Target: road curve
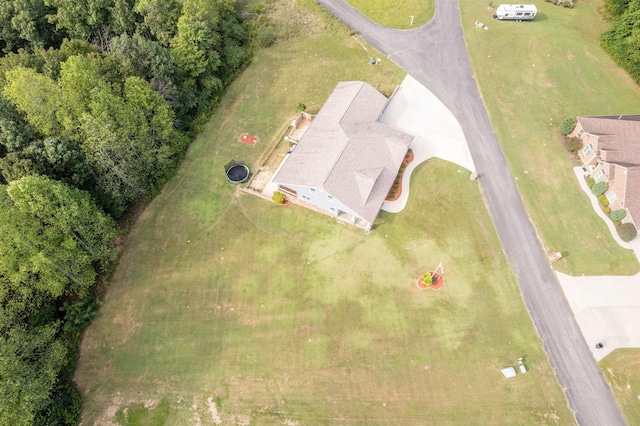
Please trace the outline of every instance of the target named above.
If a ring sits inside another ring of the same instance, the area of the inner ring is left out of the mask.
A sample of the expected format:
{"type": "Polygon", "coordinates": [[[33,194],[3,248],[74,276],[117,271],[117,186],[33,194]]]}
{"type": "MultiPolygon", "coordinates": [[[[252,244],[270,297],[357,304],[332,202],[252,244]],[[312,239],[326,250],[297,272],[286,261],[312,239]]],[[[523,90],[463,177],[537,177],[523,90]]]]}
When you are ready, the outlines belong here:
{"type": "Polygon", "coordinates": [[[593,358],[551,269],[531,221],[526,211],[514,179],[491,126],[474,78],[464,40],[457,0],[436,0],[436,15],[429,24],[413,30],[393,30],[374,24],[342,0],[317,0],[321,5],[356,31],[366,40],[433,92],[452,112],[463,128],[479,176],[479,182],[486,206],[496,229],[508,261],[517,278],[523,299],[552,365],[579,425],[622,425],[626,423],[614,400],[611,392],[593,358]]]}

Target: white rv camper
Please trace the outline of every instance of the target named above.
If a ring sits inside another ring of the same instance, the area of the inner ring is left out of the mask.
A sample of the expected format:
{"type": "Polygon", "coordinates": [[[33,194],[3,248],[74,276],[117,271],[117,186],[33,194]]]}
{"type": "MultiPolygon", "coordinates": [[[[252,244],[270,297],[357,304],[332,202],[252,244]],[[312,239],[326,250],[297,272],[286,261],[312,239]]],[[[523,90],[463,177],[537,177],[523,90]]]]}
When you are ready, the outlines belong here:
{"type": "Polygon", "coordinates": [[[502,4],[497,8],[495,14],[492,16],[496,19],[503,20],[513,20],[518,21],[529,20],[533,20],[537,13],[537,9],[535,5],[527,4],[502,4]]]}

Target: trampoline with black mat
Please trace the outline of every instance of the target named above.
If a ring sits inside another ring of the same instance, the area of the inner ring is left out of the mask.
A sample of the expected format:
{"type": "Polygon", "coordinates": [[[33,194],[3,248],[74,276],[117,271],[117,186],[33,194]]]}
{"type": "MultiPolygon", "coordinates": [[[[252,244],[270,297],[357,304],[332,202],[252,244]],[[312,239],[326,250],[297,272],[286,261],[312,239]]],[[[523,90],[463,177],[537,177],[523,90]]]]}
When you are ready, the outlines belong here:
{"type": "Polygon", "coordinates": [[[225,165],[225,170],[226,176],[228,181],[233,184],[237,184],[245,182],[249,177],[250,173],[249,169],[243,162],[239,162],[234,159],[225,165]]]}

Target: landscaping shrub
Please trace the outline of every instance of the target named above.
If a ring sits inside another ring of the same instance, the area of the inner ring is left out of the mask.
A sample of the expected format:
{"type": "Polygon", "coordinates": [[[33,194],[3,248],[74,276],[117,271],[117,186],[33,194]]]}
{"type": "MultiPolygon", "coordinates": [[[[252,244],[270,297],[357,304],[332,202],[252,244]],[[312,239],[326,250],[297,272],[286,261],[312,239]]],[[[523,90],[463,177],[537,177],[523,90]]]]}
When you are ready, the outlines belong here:
{"type": "Polygon", "coordinates": [[[605,213],[609,214],[611,211],[612,210],[608,207],[603,207],[603,209],[604,213],[605,213]]]}
{"type": "Polygon", "coordinates": [[[283,204],[286,199],[286,197],[284,193],[277,191],[276,190],[273,194],[272,199],[276,204],[283,204]]]}
{"type": "Polygon", "coordinates": [[[275,33],[274,33],[273,29],[269,27],[265,26],[258,28],[256,35],[256,39],[259,46],[263,48],[266,48],[271,46],[275,43],[276,39],[275,33]]]}
{"type": "Polygon", "coordinates": [[[577,153],[582,147],[582,141],[580,138],[576,137],[570,137],[568,138],[567,139],[567,149],[573,153],[577,153]]]}
{"type": "Polygon", "coordinates": [[[589,177],[587,177],[586,180],[587,184],[590,189],[592,189],[595,184],[595,180],[593,178],[589,177]]]}
{"type": "Polygon", "coordinates": [[[611,212],[610,216],[613,221],[618,221],[624,218],[626,214],[626,213],[623,209],[619,209],[612,212],[611,212]]]}
{"type": "Polygon", "coordinates": [[[624,223],[617,227],[618,234],[623,241],[628,242],[632,240],[636,237],[637,233],[637,230],[635,226],[631,223],[624,223]]]}
{"type": "Polygon", "coordinates": [[[609,202],[607,198],[602,194],[597,197],[600,204],[600,205],[604,206],[608,206],[609,204],[609,202]]]}
{"type": "Polygon", "coordinates": [[[606,191],[608,187],[607,183],[603,182],[598,182],[592,186],[591,190],[594,195],[598,196],[602,195],[606,191]]]}
{"type": "Polygon", "coordinates": [[[574,129],[577,122],[576,117],[567,117],[560,123],[559,128],[559,132],[563,135],[565,136],[571,133],[574,129]]]}

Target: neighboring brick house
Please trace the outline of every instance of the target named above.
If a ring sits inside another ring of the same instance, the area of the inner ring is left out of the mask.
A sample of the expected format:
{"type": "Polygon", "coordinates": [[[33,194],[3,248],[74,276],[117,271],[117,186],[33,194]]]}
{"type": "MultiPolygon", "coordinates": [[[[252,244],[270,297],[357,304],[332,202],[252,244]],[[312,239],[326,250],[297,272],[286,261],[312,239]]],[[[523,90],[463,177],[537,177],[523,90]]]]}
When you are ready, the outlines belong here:
{"type": "Polygon", "coordinates": [[[377,121],[389,100],[369,84],[357,81],[339,83],[293,149],[273,179],[280,191],[312,205],[328,214],[366,230],[370,230],[393,183],[414,136],[391,128],[377,121]]]}
{"type": "Polygon", "coordinates": [[[632,222],[637,227],[640,222],[640,115],[622,115],[620,116],[589,116],[577,117],[576,129],[568,136],[579,137],[583,144],[578,153],[589,174],[596,182],[608,182],[608,188],[605,194],[612,210],[624,209],[627,214],[622,222],[632,222]]]}

